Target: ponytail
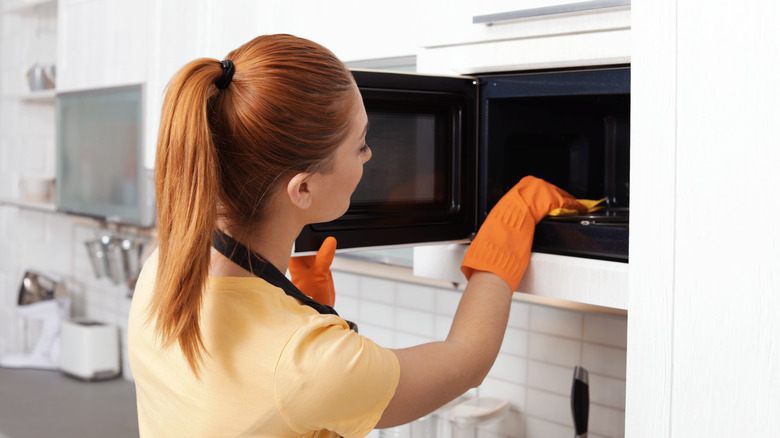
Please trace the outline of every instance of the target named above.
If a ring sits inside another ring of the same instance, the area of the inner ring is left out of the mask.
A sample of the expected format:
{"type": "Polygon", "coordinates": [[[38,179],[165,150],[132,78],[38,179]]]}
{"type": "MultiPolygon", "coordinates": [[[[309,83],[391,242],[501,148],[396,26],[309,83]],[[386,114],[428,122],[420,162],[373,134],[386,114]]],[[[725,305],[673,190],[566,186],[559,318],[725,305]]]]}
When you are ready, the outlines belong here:
{"type": "Polygon", "coordinates": [[[201,59],[191,62],[182,68],[169,84],[163,105],[156,157],[155,183],[158,215],[159,261],[154,293],[150,303],[149,320],[156,323],[156,333],[165,348],[177,341],[193,372],[197,375],[205,352],[199,324],[199,317],[204,287],[208,274],[212,234],[216,226],[216,216],[218,193],[218,159],[207,116],[210,95],[214,93],[212,85],[222,74],[221,64],[217,60],[201,59]]]}

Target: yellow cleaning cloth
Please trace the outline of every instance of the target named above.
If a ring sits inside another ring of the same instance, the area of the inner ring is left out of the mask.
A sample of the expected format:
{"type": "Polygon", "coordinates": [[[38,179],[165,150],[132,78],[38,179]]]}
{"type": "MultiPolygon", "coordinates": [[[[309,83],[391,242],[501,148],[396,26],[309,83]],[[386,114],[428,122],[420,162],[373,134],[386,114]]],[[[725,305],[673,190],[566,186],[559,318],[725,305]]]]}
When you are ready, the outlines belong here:
{"type": "MultiPolygon", "coordinates": [[[[604,208],[603,202],[605,202],[607,198],[605,197],[597,200],[581,199],[576,200],[588,208],[587,212],[590,213],[604,208]]],[[[552,210],[547,214],[550,216],[561,216],[581,214],[577,210],[573,209],[563,208],[557,208],[552,210]]]]}

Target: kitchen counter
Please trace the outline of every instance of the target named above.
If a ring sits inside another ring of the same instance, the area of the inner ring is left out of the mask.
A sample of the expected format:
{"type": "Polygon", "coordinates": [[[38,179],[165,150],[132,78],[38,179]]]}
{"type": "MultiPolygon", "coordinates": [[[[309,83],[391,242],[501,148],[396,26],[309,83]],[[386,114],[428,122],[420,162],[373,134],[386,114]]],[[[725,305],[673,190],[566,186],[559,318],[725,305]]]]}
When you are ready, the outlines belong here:
{"type": "Polygon", "coordinates": [[[65,376],[58,371],[26,370],[0,368],[0,438],[34,438],[49,437],[70,438],[138,437],[135,390],[134,384],[121,378],[102,382],[83,382],[65,376]]]}

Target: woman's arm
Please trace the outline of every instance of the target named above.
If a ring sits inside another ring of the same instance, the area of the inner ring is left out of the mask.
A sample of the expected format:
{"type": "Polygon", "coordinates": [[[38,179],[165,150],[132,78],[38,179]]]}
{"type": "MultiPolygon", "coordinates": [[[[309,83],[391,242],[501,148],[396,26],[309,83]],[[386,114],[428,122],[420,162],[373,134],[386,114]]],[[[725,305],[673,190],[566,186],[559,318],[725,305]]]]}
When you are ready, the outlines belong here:
{"type": "Polygon", "coordinates": [[[408,422],[433,411],[473,387],[480,385],[490,369],[500,349],[508,318],[512,294],[517,288],[529,262],[535,225],[552,209],[562,207],[583,211],[587,208],[562,190],[538,178],[527,176],[515,185],[493,208],[466,252],[461,269],[469,282],[464,292],[446,340],[395,351],[400,364],[400,380],[393,398],[383,414],[377,427],[387,427],[408,422]]]}
{"type": "Polygon", "coordinates": [[[376,427],[381,428],[404,424],[429,413],[474,387],[479,386],[492,366],[501,345],[508,318],[512,293],[508,284],[498,276],[484,271],[476,271],[472,275],[462,297],[446,341],[430,343],[394,351],[399,361],[401,372],[396,392],[376,427]]]}

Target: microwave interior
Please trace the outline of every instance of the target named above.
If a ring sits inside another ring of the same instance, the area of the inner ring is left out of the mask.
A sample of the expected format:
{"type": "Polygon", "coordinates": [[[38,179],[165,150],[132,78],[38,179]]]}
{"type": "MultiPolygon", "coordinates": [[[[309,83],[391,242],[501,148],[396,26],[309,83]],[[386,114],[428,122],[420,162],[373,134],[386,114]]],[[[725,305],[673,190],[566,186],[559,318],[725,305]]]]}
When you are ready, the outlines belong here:
{"type": "Polygon", "coordinates": [[[484,78],[485,84],[481,110],[483,126],[481,138],[481,158],[479,224],[504,194],[526,175],[533,175],[556,185],[579,199],[605,199],[601,210],[581,215],[545,218],[537,227],[534,238],[534,251],[627,262],[628,250],[630,132],[630,77],[628,68],[599,70],[549,72],[484,78]]]}

